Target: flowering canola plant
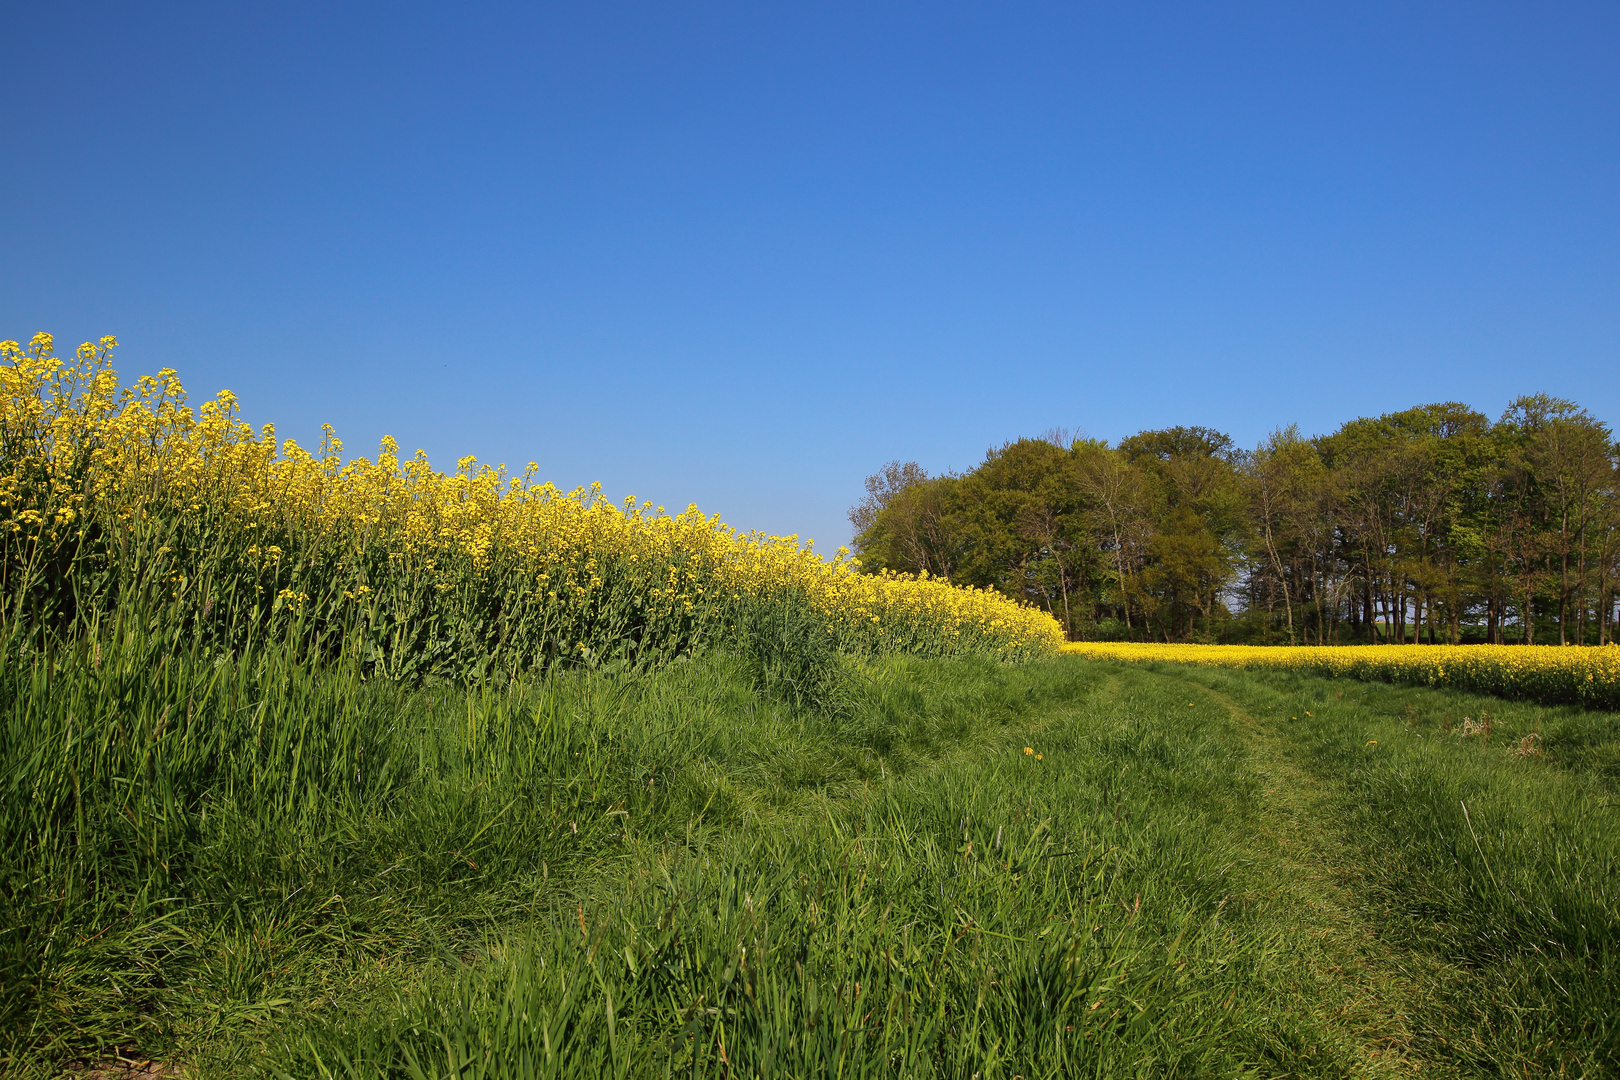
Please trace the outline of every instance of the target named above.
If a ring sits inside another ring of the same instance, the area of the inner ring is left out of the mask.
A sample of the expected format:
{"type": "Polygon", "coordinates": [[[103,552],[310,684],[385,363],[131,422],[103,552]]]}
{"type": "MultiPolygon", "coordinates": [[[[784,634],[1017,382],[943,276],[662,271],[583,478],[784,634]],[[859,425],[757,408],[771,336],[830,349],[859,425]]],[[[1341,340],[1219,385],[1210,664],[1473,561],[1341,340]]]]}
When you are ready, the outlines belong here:
{"type": "Polygon", "coordinates": [[[1596,708],[1620,709],[1620,645],[1588,647],[1476,645],[1260,646],[1084,642],[1064,645],[1061,651],[1071,655],[1142,662],[1157,661],[1231,667],[1285,669],[1307,674],[1440,687],[1553,703],[1577,703],[1596,708]]]}
{"type": "Polygon", "coordinates": [[[108,362],[115,339],[82,345],[72,362],[55,357],[51,336],[41,334],[26,347],[0,341],[0,615],[13,624],[78,625],[123,609],[153,613],[168,627],[235,642],[283,624],[313,638],[357,638],[382,673],[400,676],[461,671],[481,665],[521,668],[557,662],[672,657],[727,632],[750,605],[800,605],[815,614],[841,650],[857,653],[992,654],[1011,659],[1053,652],[1064,640],[1058,624],[1045,613],[999,595],[921,576],[862,574],[846,551],[824,560],[795,538],[738,532],[693,507],[672,515],[647,503],[608,501],[597,486],[566,492],[536,480],[533,464],[519,477],[464,457],[453,474],[434,471],[421,451],[403,459],[394,440],[385,438],[375,458],[346,458],[331,429],[316,454],[242,421],[229,391],[192,409],[174,372],[166,369],[122,389],[108,362]]]}

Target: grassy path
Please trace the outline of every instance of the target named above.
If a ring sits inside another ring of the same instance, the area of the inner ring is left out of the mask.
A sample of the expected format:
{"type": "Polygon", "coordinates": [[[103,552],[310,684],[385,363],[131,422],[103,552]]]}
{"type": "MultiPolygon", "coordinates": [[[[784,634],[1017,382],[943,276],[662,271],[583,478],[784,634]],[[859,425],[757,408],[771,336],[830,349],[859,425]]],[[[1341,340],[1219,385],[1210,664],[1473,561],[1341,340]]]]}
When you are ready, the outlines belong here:
{"type": "Polygon", "coordinates": [[[1143,675],[1173,681],[1221,708],[1243,740],[1262,793],[1251,839],[1256,872],[1250,894],[1310,943],[1299,950],[1300,982],[1312,985],[1323,1017],[1348,1050],[1357,1076],[1611,1076],[1620,1068],[1615,934],[1620,928],[1612,886],[1620,867],[1615,821],[1617,717],[1447,691],[1275,674],[1163,667],[1143,675]]]}
{"type": "Polygon", "coordinates": [[[1427,957],[1393,954],[1368,922],[1367,904],[1357,897],[1358,853],[1329,825],[1331,806],[1322,794],[1322,781],[1299,763],[1299,749],[1274,725],[1264,724],[1231,695],[1187,677],[1181,679],[1189,693],[1210,699],[1224,711],[1247,745],[1249,769],[1260,783],[1259,815],[1243,824],[1242,842],[1251,854],[1252,880],[1236,900],[1264,911],[1291,939],[1277,962],[1291,967],[1357,1077],[1388,1078],[1446,1075],[1427,1056],[1409,1018],[1426,985],[1458,974],[1427,957]]]}
{"type": "MultiPolygon", "coordinates": [[[[167,887],[163,918],[127,919],[145,894],[92,894],[99,908],[60,926],[38,922],[39,940],[65,942],[48,955],[13,933],[9,1008],[50,1037],[0,1048],[0,1073],[45,1078],[69,1061],[105,1062],[110,1051],[186,1064],[187,1075],[500,1078],[596,1076],[875,1077],[1001,1080],[1070,1077],[1360,1078],[1620,1075],[1620,933],[1612,885],[1620,876],[1614,812],[1620,720],[1456,694],[1264,673],[1063,659],[1022,665],[899,660],[866,670],[837,711],[803,710],[761,692],[741,666],[713,659],[636,678],[578,676],[502,691],[444,689],[412,696],[368,683],[333,701],[382,771],[373,796],[287,807],[216,802],[188,848],[161,834],[114,852],[167,887]],[[144,998],[112,993],[146,977],[144,998]],[[142,863],[161,841],[171,862],[142,863]],[[1496,743],[1474,733],[1488,712],[1496,743]]],[[[269,703],[301,717],[326,698],[307,695],[269,703]]],[[[44,893],[23,914],[53,912],[44,893]]],[[[59,693],[37,704],[71,711],[59,693]]]]}
{"type": "MultiPolygon", "coordinates": [[[[648,831],[603,875],[551,900],[552,913],[473,970],[384,1014],[317,1034],[309,1050],[358,1055],[352,1076],[392,1076],[402,1055],[427,1056],[434,1075],[501,1076],[530,1061],[530,1075],[678,1075],[1019,1078],[1084,1076],[1293,1078],[1613,1075],[1611,917],[1601,905],[1615,847],[1590,783],[1572,771],[1462,739],[1442,719],[1490,707],[1501,725],[1542,723],[1491,700],[1262,673],[1064,661],[1018,668],[911,667],[838,730],[858,771],[831,783],[789,783],[796,745],[736,714],[729,729],[749,750],[699,803],[729,802],[728,816],[676,836],[648,831]],[[1494,828],[1516,818],[1541,838],[1457,831],[1464,799],[1494,828]],[[882,726],[900,723],[913,734],[885,743],[882,726]],[[1506,881],[1511,909],[1491,889],[1506,881]]],[[[287,1074],[329,1073],[305,1056],[287,1074]]],[[[721,776],[701,761],[693,777],[721,776]]]]}

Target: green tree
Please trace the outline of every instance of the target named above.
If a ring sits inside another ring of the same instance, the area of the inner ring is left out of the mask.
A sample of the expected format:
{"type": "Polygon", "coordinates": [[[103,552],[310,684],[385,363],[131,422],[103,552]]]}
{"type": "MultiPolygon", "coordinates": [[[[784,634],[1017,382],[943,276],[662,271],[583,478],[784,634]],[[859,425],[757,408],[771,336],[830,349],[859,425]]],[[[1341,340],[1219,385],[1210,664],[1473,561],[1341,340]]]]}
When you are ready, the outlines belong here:
{"type": "Polygon", "coordinates": [[[960,475],[930,477],[915,463],[892,462],[867,482],[867,497],[851,511],[856,547],[867,570],[924,571],[1026,600],[1053,613],[1073,637],[1102,632],[1176,640],[1227,637],[1324,643],[1352,638],[1455,643],[1481,631],[1491,641],[1552,637],[1571,644],[1612,640],[1620,578],[1620,455],[1610,428],[1570,401],[1534,394],[1516,400],[1496,423],[1459,402],[1441,402],[1349,421],[1329,435],[1307,439],[1293,426],[1277,430],[1250,454],[1237,451],[1228,436],[1205,427],[1177,427],[1137,433],[1114,445],[1055,432],[994,447],[977,467],[960,475]]]}
{"type": "Polygon", "coordinates": [[[1141,592],[1135,578],[1145,563],[1153,529],[1145,475],[1120,452],[1099,440],[1080,440],[1070,448],[1076,464],[1076,475],[1085,506],[1086,529],[1096,550],[1101,552],[1108,572],[1098,598],[1100,607],[1112,618],[1116,608],[1128,634],[1143,620],[1139,614],[1133,618],[1132,594],[1141,592]]]}
{"type": "Polygon", "coordinates": [[[1087,529],[1086,505],[1074,453],[1045,439],[1019,439],[987,452],[984,463],[963,478],[952,522],[965,541],[954,579],[960,583],[988,587],[1046,608],[1072,633],[1082,617],[1076,610],[1083,599],[1087,610],[1082,621],[1090,621],[1089,601],[1098,581],[1098,556],[1087,529]]]}
{"type": "Polygon", "coordinates": [[[1289,644],[1296,643],[1296,608],[1315,601],[1318,641],[1324,640],[1326,620],[1322,598],[1331,591],[1333,523],[1330,501],[1332,479],[1315,445],[1301,436],[1296,425],[1275,431],[1244,462],[1257,557],[1251,565],[1251,595],[1257,602],[1263,595],[1269,611],[1274,611],[1277,597],[1281,598],[1289,644]]]}
{"type": "Polygon", "coordinates": [[[1156,525],[1148,544],[1148,563],[1138,578],[1137,601],[1166,640],[1213,636],[1229,614],[1221,597],[1237,574],[1250,525],[1241,477],[1236,467],[1242,456],[1225,434],[1203,427],[1179,427],[1139,433],[1121,441],[1119,449],[1127,461],[1143,470],[1156,525]]]}
{"type": "Polygon", "coordinates": [[[1525,472],[1533,477],[1545,510],[1547,582],[1553,584],[1560,645],[1570,642],[1569,616],[1573,608],[1577,613],[1577,638],[1584,643],[1587,629],[1589,582],[1594,529],[1602,521],[1607,492],[1611,491],[1615,466],[1612,434],[1607,426],[1571,401],[1542,394],[1518,398],[1505,413],[1502,422],[1522,437],[1517,441],[1525,472]]]}
{"type": "Polygon", "coordinates": [[[866,480],[866,497],[848,512],[855,534],[851,545],[867,571],[890,570],[951,578],[960,545],[951,530],[950,509],[959,479],[949,476],[931,478],[917,463],[892,461],[866,480]]]}

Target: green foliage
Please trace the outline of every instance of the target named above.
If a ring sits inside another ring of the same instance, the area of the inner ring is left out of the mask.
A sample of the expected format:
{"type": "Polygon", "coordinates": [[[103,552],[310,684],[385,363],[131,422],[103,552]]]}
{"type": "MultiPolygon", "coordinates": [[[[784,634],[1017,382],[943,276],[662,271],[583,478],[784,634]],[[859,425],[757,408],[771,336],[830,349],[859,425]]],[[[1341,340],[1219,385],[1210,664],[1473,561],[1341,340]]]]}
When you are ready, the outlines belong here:
{"type": "Polygon", "coordinates": [[[1288,739],[1329,795],[1324,809],[1337,830],[1354,840],[1368,908],[1391,947],[1457,965],[1465,976],[1436,980],[1413,1014],[1424,1036],[1450,1064],[1471,1074],[1611,1076],[1620,1064],[1620,906],[1611,885],[1620,878],[1620,844],[1613,826],[1618,777],[1604,766],[1613,761],[1620,731],[1616,715],[1511,703],[1449,691],[1385,687],[1278,674],[1231,676],[1201,669],[1196,680],[1240,698],[1257,713],[1285,725],[1288,739]]]}
{"type": "Polygon", "coordinates": [[[1117,622],[1136,640],[1320,644],[1360,641],[1603,643],[1613,638],[1620,584],[1620,451],[1609,428],[1572,402],[1537,394],[1516,400],[1496,423],[1458,402],[1439,403],[1345,423],[1330,435],[1307,439],[1294,426],[1278,430],[1251,452],[1240,452],[1223,433],[1195,426],[1146,431],[1109,444],[1059,435],[1005,443],[963,475],[930,478],[916,465],[890,465],[852,517],[860,556],[868,569],[923,570],[1027,600],[1050,612],[1074,639],[1100,639],[1117,622]]]}
{"type": "Polygon", "coordinates": [[[865,569],[924,570],[1030,602],[1049,611],[1072,637],[1095,637],[1097,624],[1117,618],[1135,633],[1179,638],[1216,632],[1229,618],[1222,597],[1238,571],[1248,532],[1244,491],[1228,437],[1203,429],[1175,429],[1132,436],[1116,450],[1096,442],[1021,439],[990,451],[981,465],[961,477],[913,478],[870,515],[871,524],[855,538],[865,569]]]}
{"type": "Polygon", "coordinates": [[[742,604],[728,648],[734,648],[756,690],[795,709],[811,709],[833,717],[847,714],[855,705],[855,686],[860,674],[854,659],[839,649],[837,640],[823,620],[815,616],[808,602],[783,602],[779,600],[770,603],[750,602],[742,604]]]}
{"type": "MultiPolygon", "coordinates": [[[[1001,695],[999,667],[969,668],[930,698],[895,688],[893,679],[811,684],[811,695],[836,693],[841,716],[781,704],[750,689],[760,671],[719,652],[645,673],[627,669],[411,690],[391,681],[363,679],[357,659],[322,667],[285,648],[264,647],[228,660],[125,625],[51,654],[11,646],[0,678],[0,1039],[0,1071],[12,1072],[137,1044],[164,1055],[319,1000],[335,983],[356,994],[390,971],[482,952],[493,929],[532,916],[541,898],[626,846],[634,832],[728,829],[812,789],[832,789],[907,766],[964,733],[1020,715],[1050,695],[1001,695]]],[[[767,687],[783,698],[804,686],[767,687]]]]}
{"type": "MultiPolygon", "coordinates": [[[[306,1033],[282,1058],[288,1075],[560,1075],[568,1071],[624,1075],[762,1075],[1054,1076],[1092,1069],[1111,1075],[1191,1075],[1229,1070],[1243,1055],[1222,1038],[1236,1033],[1234,999],[1269,949],[1264,934],[1219,925],[1228,847],[1186,845],[1181,829],[1223,803],[1229,780],[1198,768],[1235,747],[1215,729],[1178,733],[1159,724],[1094,714],[1095,726],[1039,725],[1022,736],[1043,747],[1040,761],[1003,736],[944,763],[764,827],[690,844],[673,854],[652,844],[633,855],[628,880],[611,907],[559,904],[532,935],[509,941],[497,962],[440,987],[396,996],[373,1015],[306,1033]]],[[[968,683],[1044,698],[1061,688],[1088,696],[1100,688],[1085,673],[1052,668],[1003,674],[983,666],[968,683]]],[[[966,673],[910,666],[896,688],[924,702],[966,673]]]]}
{"type": "Polygon", "coordinates": [[[413,690],[267,646],[225,662],[128,625],[52,655],[15,649],[0,673],[0,1033],[0,1072],[38,1077],[121,1053],[183,1063],[198,1076],[893,1075],[1355,1075],[1375,1047],[1401,1044],[1416,1061],[1465,1075],[1542,1068],[1596,1076],[1615,1067],[1615,843],[1606,823],[1618,727],[1612,717],[1373,684],[1058,660],[1013,666],[981,658],[876,660],[850,672],[832,709],[803,693],[802,630],[761,620],[746,656],[712,652],[651,671],[621,667],[413,690]],[[1489,707],[1493,741],[1459,731],[1489,707]]]}

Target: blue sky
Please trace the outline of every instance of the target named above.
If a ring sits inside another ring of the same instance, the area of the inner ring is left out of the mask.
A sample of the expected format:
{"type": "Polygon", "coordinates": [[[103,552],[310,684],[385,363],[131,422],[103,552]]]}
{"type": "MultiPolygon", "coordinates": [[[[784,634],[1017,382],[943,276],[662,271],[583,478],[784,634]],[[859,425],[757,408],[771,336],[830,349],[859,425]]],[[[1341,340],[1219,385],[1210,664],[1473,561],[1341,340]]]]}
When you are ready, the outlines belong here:
{"type": "Polygon", "coordinates": [[[1455,399],[1496,415],[1514,395],[1545,390],[1620,423],[1620,8],[1612,4],[648,5],[594,4],[31,4],[7,4],[0,183],[0,338],[51,330],[65,346],[112,332],[125,375],[176,367],[196,399],[227,386],[252,420],[310,444],[332,422],[352,452],[369,453],[386,432],[450,469],[457,457],[540,466],[544,478],[718,512],[737,526],[815,538],[826,551],[849,539],[844,512],[883,461],[912,458],[934,472],[972,467],[993,444],[1060,425],[1112,440],[1146,428],[1203,423],[1251,446],[1280,424],[1327,432],[1347,418],[1455,399]]]}

